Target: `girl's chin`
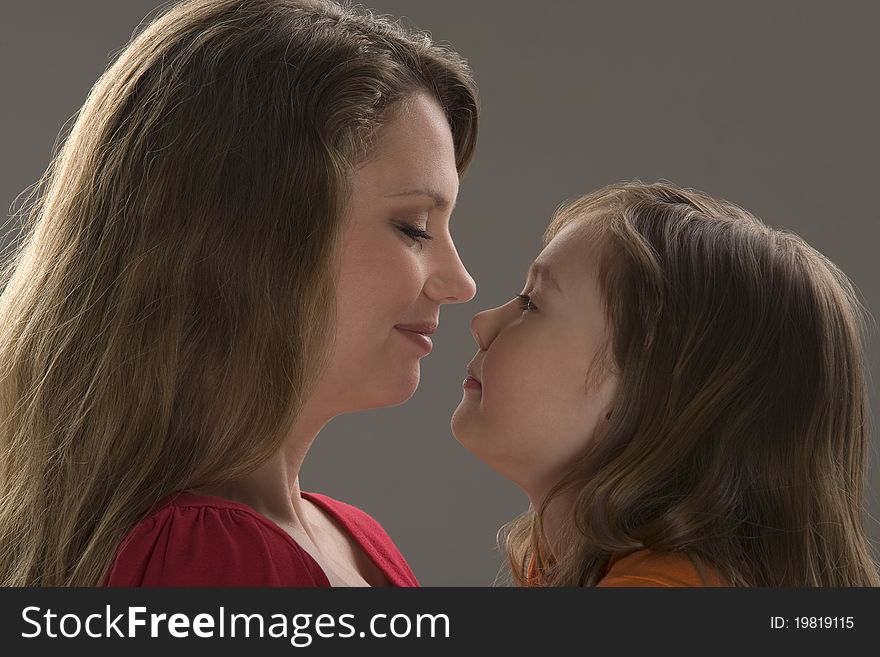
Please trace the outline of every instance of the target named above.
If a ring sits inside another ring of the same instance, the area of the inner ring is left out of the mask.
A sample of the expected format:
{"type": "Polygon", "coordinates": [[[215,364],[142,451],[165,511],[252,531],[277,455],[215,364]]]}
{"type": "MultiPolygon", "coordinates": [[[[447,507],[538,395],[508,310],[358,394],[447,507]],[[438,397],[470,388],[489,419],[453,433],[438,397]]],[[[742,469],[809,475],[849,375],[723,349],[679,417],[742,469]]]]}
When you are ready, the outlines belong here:
{"type": "Polygon", "coordinates": [[[453,412],[451,420],[451,431],[454,437],[464,446],[472,451],[470,445],[475,441],[475,428],[472,415],[473,410],[471,401],[466,399],[467,395],[464,397],[453,412]]]}

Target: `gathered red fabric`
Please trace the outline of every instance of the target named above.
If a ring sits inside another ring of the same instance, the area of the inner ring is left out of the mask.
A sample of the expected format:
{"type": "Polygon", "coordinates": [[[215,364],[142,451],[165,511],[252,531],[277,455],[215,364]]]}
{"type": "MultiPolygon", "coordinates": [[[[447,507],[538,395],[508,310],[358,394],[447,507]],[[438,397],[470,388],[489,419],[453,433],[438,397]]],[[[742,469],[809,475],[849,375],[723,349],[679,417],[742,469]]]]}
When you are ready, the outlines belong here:
{"type": "MultiPolygon", "coordinates": [[[[119,587],[205,587],[330,587],[330,581],[313,557],[279,526],[247,505],[218,497],[179,492],[169,497],[131,530],[118,549],[104,585],[119,587]]],[[[347,531],[386,577],[390,585],[405,587],[418,586],[418,581],[395,544],[377,521],[358,508],[319,494],[302,493],[302,497],[321,507],[347,531]]]]}

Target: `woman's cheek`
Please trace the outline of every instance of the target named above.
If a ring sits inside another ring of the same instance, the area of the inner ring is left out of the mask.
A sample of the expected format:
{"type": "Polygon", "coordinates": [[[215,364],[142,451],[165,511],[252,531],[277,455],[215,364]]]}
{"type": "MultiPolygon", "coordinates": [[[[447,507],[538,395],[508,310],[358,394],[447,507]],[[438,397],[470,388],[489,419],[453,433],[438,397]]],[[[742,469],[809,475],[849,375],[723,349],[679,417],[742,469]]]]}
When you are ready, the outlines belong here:
{"type": "Polygon", "coordinates": [[[417,297],[422,285],[421,275],[418,269],[413,267],[409,257],[397,255],[397,257],[373,258],[359,270],[358,279],[356,285],[360,288],[359,295],[361,303],[383,315],[390,312],[396,321],[405,321],[410,318],[399,315],[417,297]]]}
{"type": "Polygon", "coordinates": [[[389,249],[385,252],[386,256],[377,262],[377,268],[383,271],[384,289],[397,291],[396,296],[402,296],[411,300],[416,297],[424,286],[424,273],[418,255],[411,249],[398,245],[396,252],[389,249]],[[390,258],[388,254],[396,254],[390,258]]]}

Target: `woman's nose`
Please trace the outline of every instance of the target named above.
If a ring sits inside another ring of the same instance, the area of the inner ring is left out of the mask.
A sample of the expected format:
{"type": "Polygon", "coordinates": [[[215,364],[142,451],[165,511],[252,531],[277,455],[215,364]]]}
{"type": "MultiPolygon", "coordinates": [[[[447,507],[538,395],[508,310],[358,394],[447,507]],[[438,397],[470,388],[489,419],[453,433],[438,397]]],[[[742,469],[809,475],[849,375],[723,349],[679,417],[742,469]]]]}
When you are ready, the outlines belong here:
{"type": "Polygon", "coordinates": [[[450,238],[448,244],[438,256],[434,269],[425,284],[425,293],[439,303],[462,303],[470,300],[476,295],[476,284],[462,263],[453,243],[450,238]]]}

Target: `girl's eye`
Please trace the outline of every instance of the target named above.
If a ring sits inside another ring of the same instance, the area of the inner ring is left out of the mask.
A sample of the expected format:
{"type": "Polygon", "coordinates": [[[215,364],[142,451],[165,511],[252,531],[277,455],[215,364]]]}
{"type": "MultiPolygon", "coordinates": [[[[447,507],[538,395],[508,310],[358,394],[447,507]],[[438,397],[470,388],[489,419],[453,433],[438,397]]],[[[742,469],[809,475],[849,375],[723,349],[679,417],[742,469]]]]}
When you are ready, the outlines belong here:
{"type": "Polygon", "coordinates": [[[520,302],[520,306],[521,310],[525,312],[534,311],[538,310],[534,303],[532,301],[529,295],[516,295],[520,302]]]}
{"type": "Polygon", "coordinates": [[[400,224],[396,227],[403,233],[415,241],[430,240],[434,238],[424,230],[408,224],[400,224]]]}

